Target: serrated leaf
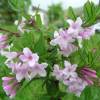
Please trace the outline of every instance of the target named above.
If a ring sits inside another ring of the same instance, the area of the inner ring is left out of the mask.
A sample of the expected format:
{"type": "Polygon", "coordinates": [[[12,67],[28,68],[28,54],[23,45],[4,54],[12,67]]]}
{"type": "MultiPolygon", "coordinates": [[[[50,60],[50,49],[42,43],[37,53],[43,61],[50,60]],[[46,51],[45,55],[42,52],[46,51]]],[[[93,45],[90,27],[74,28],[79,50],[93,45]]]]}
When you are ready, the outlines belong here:
{"type": "Polygon", "coordinates": [[[83,8],[83,10],[85,22],[86,25],[90,25],[94,23],[96,19],[96,8],[93,2],[88,2],[90,1],[86,2],[83,8]]]}
{"type": "Polygon", "coordinates": [[[76,15],[74,12],[73,8],[71,7],[69,7],[68,10],[67,16],[71,19],[76,20],[77,16],[76,15]]]}

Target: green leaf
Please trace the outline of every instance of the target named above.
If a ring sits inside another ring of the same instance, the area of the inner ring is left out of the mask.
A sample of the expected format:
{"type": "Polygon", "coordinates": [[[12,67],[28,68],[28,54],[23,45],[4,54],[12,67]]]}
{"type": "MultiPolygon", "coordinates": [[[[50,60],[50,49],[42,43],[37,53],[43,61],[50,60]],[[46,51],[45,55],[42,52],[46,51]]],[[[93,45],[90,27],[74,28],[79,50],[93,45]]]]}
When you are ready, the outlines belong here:
{"type": "Polygon", "coordinates": [[[46,51],[45,40],[42,33],[41,32],[39,39],[36,43],[34,47],[34,51],[38,53],[40,55],[45,55],[46,51]]]}
{"type": "Polygon", "coordinates": [[[71,19],[76,20],[77,16],[76,15],[74,12],[73,8],[71,7],[69,7],[68,10],[67,16],[71,19]]]}
{"type": "Polygon", "coordinates": [[[18,12],[27,11],[28,11],[28,8],[31,3],[31,1],[29,0],[8,0],[8,2],[12,9],[18,12]]]}
{"type": "Polygon", "coordinates": [[[46,83],[46,87],[48,95],[50,95],[52,97],[57,97],[58,95],[59,89],[59,85],[58,81],[52,80],[48,80],[46,83]]]}
{"type": "Polygon", "coordinates": [[[41,26],[42,24],[42,22],[40,14],[39,15],[37,11],[35,17],[36,24],[37,26],[41,26]]]}
{"type": "Polygon", "coordinates": [[[88,2],[90,1],[86,2],[83,8],[83,10],[85,22],[86,25],[91,25],[95,22],[96,18],[96,7],[93,2],[88,2]]]}
{"type": "Polygon", "coordinates": [[[14,49],[16,51],[22,51],[23,48],[26,47],[30,48],[32,51],[34,47],[34,33],[30,33],[32,32],[28,33],[24,33],[21,37],[15,37],[13,41],[14,47],[11,49],[14,49]]]}

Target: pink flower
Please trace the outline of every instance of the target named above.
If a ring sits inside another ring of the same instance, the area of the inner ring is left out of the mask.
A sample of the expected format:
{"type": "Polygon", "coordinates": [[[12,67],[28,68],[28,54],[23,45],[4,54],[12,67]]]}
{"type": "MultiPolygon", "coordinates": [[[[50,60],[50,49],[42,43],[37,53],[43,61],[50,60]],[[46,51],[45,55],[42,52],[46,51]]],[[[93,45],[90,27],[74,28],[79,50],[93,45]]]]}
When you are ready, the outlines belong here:
{"type": "Polygon", "coordinates": [[[67,92],[73,93],[77,96],[80,97],[81,93],[87,85],[87,82],[86,82],[80,78],[78,77],[76,78],[75,78],[69,82],[68,88],[67,92]]]}
{"type": "Polygon", "coordinates": [[[87,67],[84,67],[81,71],[82,77],[89,85],[93,85],[94,84],[93,79],[97,78],[96,71],[91,69],[87,67]]]}
{"type": "Polygon", "coordinates": [[[21,61],[26,62],[28,63],[30,67],[35,65],[35,63],[37,63],[39,59],[39,56],[35,53],[33,54],[29,48],[24,48],[23,51],[23,55],[20,55],[19,57],[21,61]]]}
{"type": "Polygon", "coordinates": [[[52,75],[56,77],[56,79],[62,81],[63,79],[63,74],[61,69],[58,68],[60,67],[56,64],[55,66],[54,64],[54,69],[52,75]]]}
{"type": "Polygon", "coordinates": [[[6,41],[8,37],[7,36],[7,35],[0,34],[0,42],[2,42],[6,41]]]}
{"type": "Polygon", "coordinates": [[[94,30],[93,30],[90,28],[85,28],[87,29],[82,29],[84,30],[80,32],[79,35],[81,37],[83,38],[81,39],[90,39],[91,36],[94,35],[94,30]]]}
{"type": "Polygon", "coordinates": [[[64,61],[64,64],[65,68],[63,69],[63,73],[64,79],[68,79],[72,77],[74,78],[78,76],[77,75],[76,71],[77,65],[75,64],[71,65],[70,62],[66,61],[64,61]]]}
{"type": "Polygon", "coordinates": [[[39,76],[44,77],[46,76],[46,72],[45,68],[49,65],[47,63],[43,63],[41,64],[37,63],[32,67],[30,69],[30,73],[31,71],[30,75],[30,79],[31,79],[39,75],[39,76]]]}
{"type": "Polygon", "coordinates": [[[17,89],[19,88],[19,84],[15,78],[13,77],[4,77],[2,78],[3,82],[3,88],[7,95],[8,96],[11,98],[15,97],[17,89]]]}
{"type": "Polygon", "coordinates": [[[75,40],[73,39],[71,35],[67,33],[67,30],[59,30],[58,34],[56,31],[54,34],[54,38],[55,39],[51,40],[50,44],[54,46],[58,45],[60,48],[61,54],[63,54],[63,55],[68,57],[71,53],[77,50],[77,47],[72,44],[75,40]]]}
{"type": "Polygon", "coordinates": [[[66,57],[67,57],[74,52],[78,50],[78,47],[70,43],[67,45],[65,46],[67,47],[63,47],[63,44],[60,50],[61,54],[66,57]]]}
{"type": "Polygon", "coordinates": [[[51,40],[50,44],[54,46],[59,45],[61,49],[62,44],[64,46],[65,46],[69,43],[74,41],[74,40],[68,33],[67,35],[67,30],[63,30],[61,29],[57,32],[56,30],[54,33],[54,38],[55,39],[51,40]]]}
{"type": "Polygon", "coordinates": [[[58,65],[54,65],[53,76],[55,76],[57,80],[63,81],[69,79],[69,78],[73,78],[77,77],[77,73],[75,72],[77,67],[77,65],[75,64],[71,65],[68,61],[65,61],[64,64],[65,68],[63,69],[59,69],[59,66],[58,65]]]}
{"type": "Polygon", "coordinates": [[[69,19],[67,21],[69,24],[70,25],[68,29],[68,33],[71,34],[72,34],[73,37],[77,37],[79,33],[80,29],[81,31],[82,19],[79,17],[78,17],[75,22],[73,20],[69,19]]]}
{"type": "Polygon", "coordinates": [[[18,52],[12,52],[8,51],[10,52],[5,51],[1,51],[1,55],[5,56],[7,58],[6,62],[11,61],[16,58],[18,54],[16,53],[18,52]]]}
{"type": "Polygon", "coordinates": [[[12,72],[16,74],[16,78],[18,82],[20,82],[24,79],[30,80],[29,79],[29,72],[28,74],[29,70],[29,66],[27,64],[17,63],[19,64],[16,63],[12,68],[12,72]]]}
{"type": "Polygon", "coordinates": [[[3,49],[7,47],[7,37],[8,39],[7,35],[0,34],[0,49],[3,49]]]}

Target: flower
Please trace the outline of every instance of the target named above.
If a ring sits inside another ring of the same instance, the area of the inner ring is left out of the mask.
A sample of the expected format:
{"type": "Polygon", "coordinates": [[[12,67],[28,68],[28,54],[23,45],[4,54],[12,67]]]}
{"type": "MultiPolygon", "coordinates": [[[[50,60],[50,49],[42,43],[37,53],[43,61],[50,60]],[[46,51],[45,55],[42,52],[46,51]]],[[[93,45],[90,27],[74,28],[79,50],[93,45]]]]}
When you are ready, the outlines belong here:
{"type": "Polygon", "coordinates": [[[74,41],[74,40],[68,33],[67,35],[67,30],[63,30],[61,29],[57,32],[56,30],[54,33],[54,38],[55,39],[51,40],[50,44],[54,46],[59,45],[61,49],[62,45],[65,46],[69,43],[74,41]]]}
{"type": "Polygon", "coordinates": [[[7,35],[0,34],[0,49],[3,49],[7,47],[7,37],[8,39],[7,35]]]}
{"type": "Polygon", "coordinates": [[[27,64],[23,63],[24,64],[20,63],[18,63],[14,64],[14,66],[12,67],[12,71],[15,75],[16,73],[16,79],[19,83],[20,82],[24,79],[30,80],[29,79],[29,75],[28,71],[29,73],[29,68],[27,64]]]}
{"type": "Polygon", "coordinates": [[[58,64],[54,65],[54,69],[52,74],[55,78],[56,76],[56,79],[63,82],[63,84],[67,86],[68,87],[67,92],[73,93],[77,96],[79,97],[81,94],[81,93],[88,84],[87,81],[86,81],[82,78],[79,77],[76,71],[77,65],[78,64],[71,64],[70,62],[66,61],[64,61],[64,64],[65,68],[64,69],[60,69],[58,65],[56,65],[58,64]]]}
{"type": "Polygon", "coordinates": [[[23,50],[23,54],[19,56],[19,59],[24,62],[27,62],[28,63],[30,67],[35,65],[36,61],[37,63],[39,59],[39,55],[38,57],[37,53],[32,53],[30,49],[28,48],[24,48],[23,50]]]}
{"type": "Polygon", "coordinates": [[[76,71],[77,65],[75,64],[71,65],[70,62],[66,61],[64,61],[64,64],[65,68],[63,69],[63,73],[64,79],[68,79],[72,77],[74,78],[78,76],[77,75],[76,71]]]}
{"type": "Polygon", "coordinates": [[[85,67],[81,69],[82,78],[90,85],[93,85],[94,84],[93,79],[97,78],[96,71],[91,69],[87,67],[85,67]]]}
{"type": "Polygon", "coordinates": [[[62,70],[58,68],[60,67],[56,64],[55,63],[54,68],[52,75],[56,77],[56,79],[62,81],[63,79],[63,77],[62,70]]]}
{"type": "Polygon", "coordinates": [[[87,85],[87,82],[78,77],[76,78],[75,78],[69,82],[69,86],[67,83],[68,87],[67,92],[73,93],[77,96],[80,97],[81,93],[87,85]]]}
{"type": "Polygon", "coordinates": [[[85,28],[87,29],[83,29],[79,34],[79,36],[83,39],[90,39],[91,36],[94,35],[94,30],[91,28],[85,28]]]}
{"type": "Polygon", "coordinates": [[[73,44],[69,43],[69,44],[65,46],[67,47],[63,47],[63,45],[60,50],[60,52],[63,56],[67,57],[71,54],[77,50],[78,50],[78,47],[73,44]]]}
{"type": "Polygon", "coordinates": [[[7,35],[0,34],[0,42],[3,42],[7,40],[7,35]]]}
{"type": "Polygon", "coordinates": [[[63,55],[68,57],[71,53],[77,50],[77,47],[75,45],[71,44],[75,41],[70,34],[67,33],[67,30],[59,30],[59,32],[56,31],[54,34],[54,38],[55,39],[51,40],[50,44],[54,46],[58,45],[60,48],[61,54],[63,54],[63,55]]]}
{"type": "Polygon", "coordinates": [[[47,63],[43,63],[41,64],[37,63],[32,67],[30,69],[30,73],[31,71],[30,75],[30,79],[31,79],[38,75],[42,77],[45,77],[46,76],[46,72],[45,68],[49,65],[47,63]]]}
{"type": "Polygon", "coordinates": [[[77,65],[75,64],[71,65],[70,62],[66,61],[64,61],[64,64],[65,68],[63,69],[59,69],[59,67],[56,63],[56,65],[54,65],[54,69],[52,75],[56,77],[57,80],[62,80],[60,81],[64,80],[62,81],[69,79],[69,78],[73,78],[77,77],[77,73],[75,72],[77,67],[77,65]]]}
{"type": "Polygon", "coordinates": [[[71,33],[74,38],[78,36],[80,29],[81,31],[82,19],[79,17],[78,17],[75,22],[73,20],[69,19],[67,21],[69,25],[68,31],[67,31],[70,35],[71,33]]]}
{"type": "Polygon", "coordinates": [[[1,55],[5,56],[7,58],[6,62],[11,61],[17,57],[18,56],[17,52],[4,51],[1,51],[1,55]]]}
{"type": "Polygon", "coordinates": [[[7,95],[8,96],[11,98],[15,97],[17,91],[20,85],[19,84],[15,78],[13,77],[2,77],[3,84],[3,88],[7,95]]]}

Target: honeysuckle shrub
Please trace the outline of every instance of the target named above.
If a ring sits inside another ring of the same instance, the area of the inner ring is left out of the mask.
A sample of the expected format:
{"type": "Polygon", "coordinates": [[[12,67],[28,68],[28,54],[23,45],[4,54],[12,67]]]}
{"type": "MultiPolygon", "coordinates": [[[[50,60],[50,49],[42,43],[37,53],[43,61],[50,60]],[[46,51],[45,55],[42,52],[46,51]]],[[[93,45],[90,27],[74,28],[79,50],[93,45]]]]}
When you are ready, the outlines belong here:
{"type": "Polygon", "coordinates": [[[100,24],[98,19],[100,14],[100,10],[99,6],[95,5],[91,2],[88,2],[84,5],[82,14],[83,13],[80,17],[76,15],[71,7],[70,7],[68,13],[69,18],[65,19],[64,24],[59,28],[55,26],[51,27],[51,25],[46,26],[42,25],[41,19],[39,13],[38,15],[38,10],[35,15],[36,16],[31,16],[27,18],[23,17],[18,21],[15,21],[15,26],[17,26],[17,32],[9,32],[5,34],[1,33],[0,36],[0,51],[1,67],[0,69],[2,73],[0,75],[1,80],[0,81],[1,87],[2,85],[2,96],[1,98],[5,99],[3,95],[7,95],[10,99],[23,99],[23,96],[28,99],[31,100],[35,99],[35,93],[33,91],[36,86],[39,85],[39,89],[36,89],[38,99],[55,100],[62,100],[67,98],[66,95],[69,95],[73,100],[79,98],[77,99],[82,98],[83,100],[89,97],[90,97],[90,100],[94,100],[99,98],[100,78],[99,80],[100,74],[100,68],[99,70],[100,64],[100,28],[100,24]],[[40,94],[37,93],[43,93],[42,97],[39,98],[40,94]],[[94,94],[93,91],[96,91],[96,98],[95,96],[93,97],[94,94]],[[29,93],[26,95],[24,95],[24,92],[29,93]]]}

